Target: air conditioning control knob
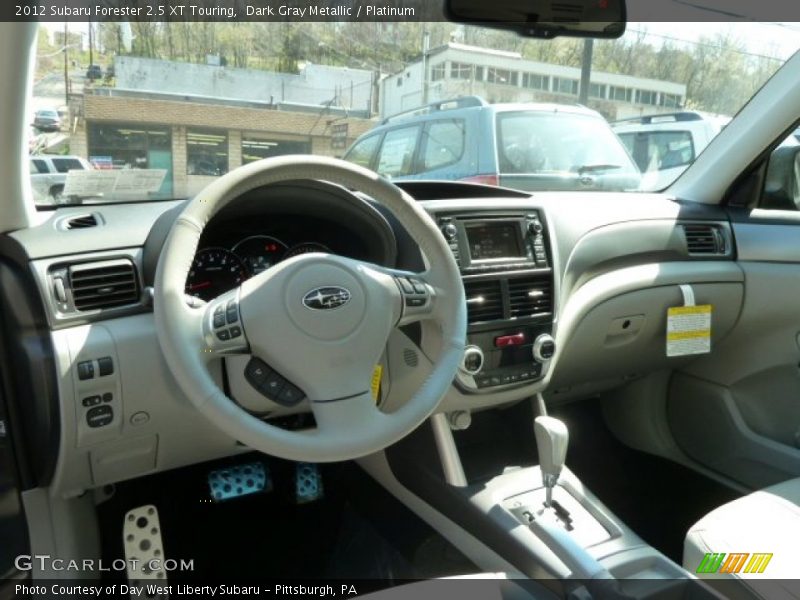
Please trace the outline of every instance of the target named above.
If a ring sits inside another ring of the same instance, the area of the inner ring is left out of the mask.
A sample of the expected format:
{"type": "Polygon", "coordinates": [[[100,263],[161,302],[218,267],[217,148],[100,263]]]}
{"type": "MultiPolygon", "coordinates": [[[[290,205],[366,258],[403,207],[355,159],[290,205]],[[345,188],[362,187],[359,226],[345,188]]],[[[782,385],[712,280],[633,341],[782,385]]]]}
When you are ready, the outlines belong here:
{"type": "Polygon", "coordinates": [[[476,375],[481,371],[484,365],[484,355],[480,347],[474,345],[470,345],[465,348],[460,368],[465,373],[469,375],[476,375]]]}
{"type": "Polygon", "coordinates": [[[451,241],[455,239],[457,235],[457,227],[451,221],[441,226],[441,230],[446,240],[451,241]]]}
{"type": "Polygon", "coordinates": [[[535,340],[532,348],[533,358],[540,363],[545,363],[552,359],[556,350],[556,343],[552,336],[548,334],[541,334],[535,340]]]}

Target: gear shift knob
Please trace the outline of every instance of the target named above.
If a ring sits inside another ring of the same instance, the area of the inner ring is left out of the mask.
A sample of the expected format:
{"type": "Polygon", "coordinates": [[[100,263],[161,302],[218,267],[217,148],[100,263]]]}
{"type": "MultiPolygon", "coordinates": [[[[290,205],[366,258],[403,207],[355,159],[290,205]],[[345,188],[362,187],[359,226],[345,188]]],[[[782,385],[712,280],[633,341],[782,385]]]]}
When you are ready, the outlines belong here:
{"type": "Polygon", "coordinates": [[[556,418],[545,416],[538,416],[534,422],[534,430],[539,458],[540,467],[546,489],[547,497],[546,505],[550,507],[552,499],[552,491],[556,484],[565,462],[569,439],[568,429],[564,423],[556,418]]]}

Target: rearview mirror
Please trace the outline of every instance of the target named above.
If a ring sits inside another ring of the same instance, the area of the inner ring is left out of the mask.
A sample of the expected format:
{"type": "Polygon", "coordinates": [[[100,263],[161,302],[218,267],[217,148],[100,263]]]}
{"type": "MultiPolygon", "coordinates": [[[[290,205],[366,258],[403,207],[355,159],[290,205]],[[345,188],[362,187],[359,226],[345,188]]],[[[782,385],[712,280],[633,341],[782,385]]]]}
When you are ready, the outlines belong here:
{"type": "Polygon", "coordinates": [[[573,0],[567,3],[555,0],[445,0],[445,11],[448,19],[455,22],[513,30],[523,36],[549,39],[559,36],[568,36],[598,38],[618,38],[625,33],[626,11],[625,0],[573,0]]]}

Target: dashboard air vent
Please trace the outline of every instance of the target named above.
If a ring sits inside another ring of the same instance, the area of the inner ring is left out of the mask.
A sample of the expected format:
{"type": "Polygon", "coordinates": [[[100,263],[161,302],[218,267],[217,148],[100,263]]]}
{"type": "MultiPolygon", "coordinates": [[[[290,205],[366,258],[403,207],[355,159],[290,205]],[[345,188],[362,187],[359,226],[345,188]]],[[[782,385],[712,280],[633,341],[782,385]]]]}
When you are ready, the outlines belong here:
{"type": "Polygon", "coordinates": [[[92,213],[89,214],[81,215],[65,219],[63,222],[63,229],[67,230],[82,229],[94,227],[98,226],[100,224],[100,220],[96,214],[92,213]]]}
{"type": "Polygon", "coordinates": [[[468,315],[467,319],[469,324],[503,319],[503,302],[500,280],[464,281],[468,315]]]}
{"type": "Polygon", "coordinates": [[[690,255],[725,255],[727,251],[726,237],[719,227],[711,224],[684,224],[683,227],[687,245],[687,250],[690,255]]]}
{"type": "Polygon", "coordinates": [[[517,278],[508,280],[510,313],[512,318],[520,318],[543,315],[552,313],[553,309],[552,283],[549,279],[535,278],[517,278]]]}
{"type": "Polygon", "coordinates": [[[80,311],[110,308],[139,302],[139,287],[135,267],[131,261],[124,259],[118,259],[99,262],[74,265],[69,268],[69,280],[75,308],[80,311]]]}

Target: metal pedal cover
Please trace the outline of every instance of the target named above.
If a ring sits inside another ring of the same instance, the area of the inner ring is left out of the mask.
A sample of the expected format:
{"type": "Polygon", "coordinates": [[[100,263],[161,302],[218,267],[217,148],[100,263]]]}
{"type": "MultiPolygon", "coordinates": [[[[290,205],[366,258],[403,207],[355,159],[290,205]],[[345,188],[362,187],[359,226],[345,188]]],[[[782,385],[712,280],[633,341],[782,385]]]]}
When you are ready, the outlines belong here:
{"type": "Polygon", "coordinates": [[[125,514],[123,526],[123,538],[125,558],[127,563],[127,576],[129,581],[134,582],[138,580],[156,580],[167,583],[167,573],[163,566],[165,560],[160,521],[157,508],[153,505],[145,505],[130,510],[125,514]]]}
{"type": "Polygon", "coordinates": [[[212,471],[208,476],[208,480],[211,498],[216,502],[221,502],[248,495],[265,492],[270,492],[272,488],[272,482],[267,469],[262,463],[255,462],[212,471]]]}
{"type": "Polygon", "coordinates": [[[311,463],[297,463],[295,476],[296,500],[298,504],[310,503],[322,498],[324,494],[322,478],[318,465],[311,463]]]}

